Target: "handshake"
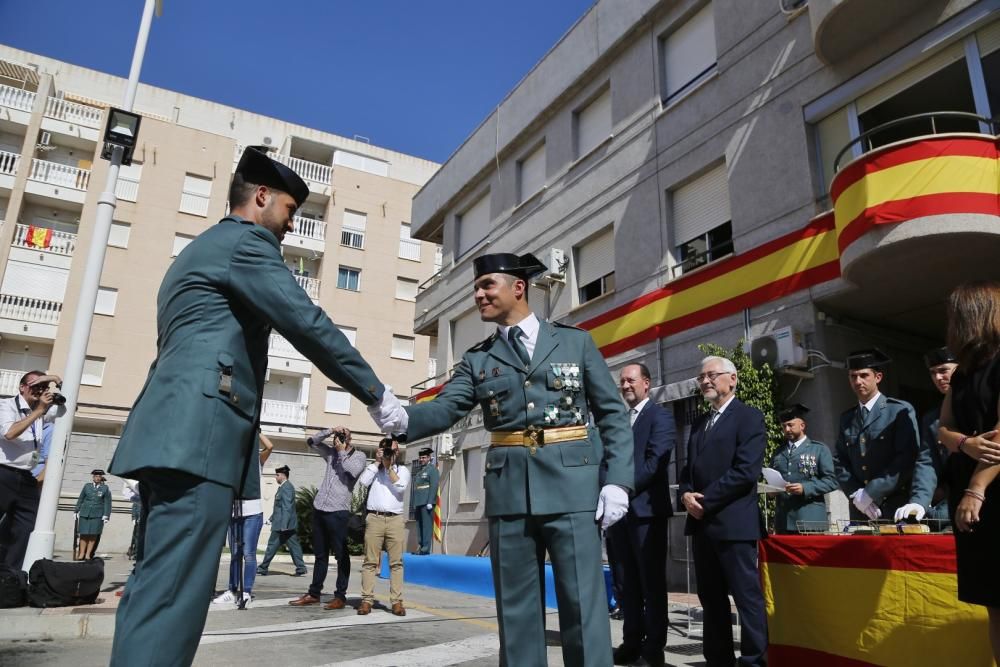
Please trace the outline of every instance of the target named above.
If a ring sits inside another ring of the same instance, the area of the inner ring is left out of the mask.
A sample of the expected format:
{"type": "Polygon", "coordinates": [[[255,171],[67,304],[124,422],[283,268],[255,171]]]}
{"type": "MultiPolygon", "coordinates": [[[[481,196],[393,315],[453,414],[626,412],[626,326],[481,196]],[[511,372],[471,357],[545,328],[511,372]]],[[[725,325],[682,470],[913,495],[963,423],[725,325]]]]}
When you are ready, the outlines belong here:
{"type": "Polygon", "coordinates": [[[386,385],[380,401],[368,407],[369,413],[380,431],[390,436],[407,432],[408,416],[398,398],[394,395],[390,386],[386,385]]]}

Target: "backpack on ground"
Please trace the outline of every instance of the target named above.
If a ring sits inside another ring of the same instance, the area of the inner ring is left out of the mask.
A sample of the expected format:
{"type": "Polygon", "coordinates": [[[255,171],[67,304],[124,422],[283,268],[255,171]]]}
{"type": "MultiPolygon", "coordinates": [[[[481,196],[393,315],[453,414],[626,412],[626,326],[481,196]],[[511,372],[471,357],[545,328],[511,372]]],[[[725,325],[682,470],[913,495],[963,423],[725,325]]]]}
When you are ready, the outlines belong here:
{"type": "Polygon", "coordinates": [[[24,606],[26,603],[27,587],[27,575],[22,570],[4,565],[0,565],[0,608],[11,608],[24,606]]]}
{"type": "Polygon", "coordinates": [[[42,558],[31,566],[28,576],[28,604],[33,607],[45,607],[74,606],[94,603],[97,599],[104,577],[104,561],[100,559],[78,562],[58,562],[42,558]]]}

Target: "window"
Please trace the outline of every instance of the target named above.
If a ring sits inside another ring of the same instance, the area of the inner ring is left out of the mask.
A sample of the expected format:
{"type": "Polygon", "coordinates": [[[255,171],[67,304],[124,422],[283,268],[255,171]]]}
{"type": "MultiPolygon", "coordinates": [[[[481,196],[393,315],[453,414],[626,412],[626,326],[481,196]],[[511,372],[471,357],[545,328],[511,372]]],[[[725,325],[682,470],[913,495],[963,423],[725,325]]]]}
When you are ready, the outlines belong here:
{"type": "Polygon", "coordinates": [[[123,248],[127,248],[128,246],[131,225],[128,223],[116,222],[112,222],[111,228],[108,241],[108,246],[123,248]]]}
{"type": "Polygon", "coordinates": [[[136,202],[137,198],[139,183],[141,179],[142,163],[134,160],[131,165],[121,165],[119,173],[115,193],[117,198],[124,201],[136,202]]]}
{"type": "Polygon", "coordinates": [[[339,414],[350,414],[350,407],[351,397],[348,392],[338,388],[328,387],[325,399],[325,412],[339,414]]]}
{"type": "Polygon", "coordinates": [[[587,155],[610,137],[612,125],[610,88],[606,88],[603,92],[574,114],[576,147],[575,158],[579,159],[587,155]]]}
{"type": "Polygon", "coordinates": [[[716,49],[713,7],[710,2],[681,26],[661,40],[662,82],[664,105],[691,91],[701,82],[707,79],[716,69],[716,49]]]}
{"type": "Polygon", "coordinates": [[[389,163],[384,161],[373,158],[356,153],[340,150],[334,151],[333,164],[350,168],[382,176],[388,176],[389,168],[389,163]]]}
{"type": "Polygon", "coordinates": [[[674,275],[680,275],[697,267],[720,258],[733,252],[732,230],[726,164],[721,164],[690,182],[676,189],[671,195],[673,236],[676,249],[674,275]]]}
{"type": "Polygon", "coordinates": [[[415,348],[415,338],[407,336],[393,335],[392,342],[391,357],[399,359],[410,360],[414,360],[415,348]]]}
{"type": "Polygon", "coordinates": [[[419,281],[401,277],[397,277],[396,288],[396,298],[401,300],[414,301],[417,294],[418,282],[419,281]]]}
{"type": "Polygon", "coordinates": [[[116,309],[118,290],[114,288],[104,287],[99,287],[94,313],[97,314],[113,316],[116,309]]]}
{"type": "Polygon", "coordinates": [[[457,217],[457,256],[461,256],[475,246],[488,235],[490,219],[490,203],[489,190],[473,204],[457,217]]]}
{"type": "Polygon", "coordinates": [[[102,357],[90,356],[86,356],[82,371],[81,384],[95,386],[101,386],[105,369],[106,359],[102,357]]]}
{"type": "Polygon", "coordinates": [[[413,240],[410,235],[411,227],[408,223],[403,223],[400,227],[400,240],[398,257],[413,261],[420,261],[421,243],[419,240],[413,240]]]}
{"type": "Polygon", "coordinates": [[[345,209],[342,230],[341,245],[363,250],[365,237],[366,221],[367,217],[365,213],[358,212],[345,209]]]}
{"type": "Polygon", "coordinates": [[[355,291],[360,291],[360,269],[358,269],[341,266],[338,269],[338,278],[337,287],[340,289],[355,291]]]}
{"type": "Polygon", "coordinates": [[[609,292],[614,290],[614,238],[613,227],[609,227],[598,235],[575,249],[575,264],[578,289],[578,303],[582,304],[609,292]]]}
{"type": "Polygon", "coordinates": [[[478,310],[474,309],[452,321],[451,326],[452,359],[457,362],[468,349],[482,341],[492,332],[496,330],[496,325],[484,323],[481,318],[478,310]]]}
{"type": "Polygon", "coordinates": [[[172,257],[176,257],[193,240],[192,236],[180,234],[175,234],[172,252],[172,257]]]}
{"type": "Polygon", "coordinates": [[[462,450],[463,471],[462,502],[478,502],[482,494],[483,469],[482,450],[477,444],[462,450]]]}
{"type": "Polygon", "coordinates": [[[61,267],[14,260],[8,260],[0,289],[0,293],[7,295],[13,295],[20,299],[36,299],[47,302],[63,302],[66,293],[69,270],[61,267]]]}
{"type": "Polygon", "coordinates": [[[525,202],[545,186],[546,170],[546,161],[545,142],[535,148],[532,152],[517,163],[518,193],[518,203],[525,202]]]}
{"type": "Polygon", "coordinates": [[[356,347],[356,343],[357,329],[352,327],[338,326],[339,330],[343,333],[348,340],[352,346],[356,347]]]}
{"type": "Polygon", "coordinates": [[[179,211],[203,217],[207,216],[212,184],[212,179],[186,173],[183,185],[179,211]]]}

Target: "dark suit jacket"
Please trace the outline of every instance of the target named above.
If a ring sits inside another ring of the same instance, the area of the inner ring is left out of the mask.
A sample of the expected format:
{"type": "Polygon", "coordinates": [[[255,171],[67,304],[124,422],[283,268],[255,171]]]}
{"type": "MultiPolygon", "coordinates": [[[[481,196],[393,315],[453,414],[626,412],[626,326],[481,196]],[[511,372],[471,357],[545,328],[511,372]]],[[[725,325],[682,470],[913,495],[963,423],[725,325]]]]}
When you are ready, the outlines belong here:
{"type": "Polygon", "coordinates": [[[634,444],[635,489],[630,504],[629,512],[638,518],[667,517],[674,515],[668,491],[668,468],[671,455],[676,443],[676,431],[673,418],[667,410],[649,400],[639,413],[632,427],[634,444]]]}
{"type": "Polygon", "coordinates": [[[765,427],[762,413],[734,398],[719,417],[710,431],[705,430],[710,414],[702,415],[692,426],[688,446],[688,458],[679,481],[678,497],[689,491],[705,494],[700,504],[705,508],[704,518],[700,520],[688,516],[684,533],[690,535],[699,533],[711,539],[726,540],[756,540],[763,536],[762,517],[758,506],[757,483],[761,475],[765,451],[765,427]]]}

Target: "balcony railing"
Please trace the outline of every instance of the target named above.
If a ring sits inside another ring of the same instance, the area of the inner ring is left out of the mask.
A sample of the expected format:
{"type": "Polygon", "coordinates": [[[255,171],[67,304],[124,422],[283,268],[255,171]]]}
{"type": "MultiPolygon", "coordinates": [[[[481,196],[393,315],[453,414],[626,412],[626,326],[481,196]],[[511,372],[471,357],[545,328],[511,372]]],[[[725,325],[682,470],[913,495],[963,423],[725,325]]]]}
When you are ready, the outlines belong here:
{"type": "Polygon", "coordinates": [[[357,249],[364,249],[365,232],[364,230],[344,228],[341,234],[341,245],[357,249]]]}
{"type": "Polygon", "coordinates": [[[17,224],[15,230],[12,246],[41,250],[64,256],[72,256],[75,250],[76,234],[36,226],[32,227],[22,224],[17,224]],[[29,236],[29,229],[33,232],[29,236]]]}
{"type": "Polygon", "coordinates": [[[91,172],[90,170],[70,166],[38,159],[33,159],[29,179],[79,190],[84,190],[88,188],[91,172]]]}
{"type": "Polygon", "coordinates": [[[299,351],[294,348],[289,341],[279,334],[273,333],[269,335],[269,344],[268,351],[271,355],[305,360],[306,358],[299,351]]]}
{"type": "Polygon", "coordinates": [[[28,297],[17,296],[6,294],[0,294],[0,318],[45,324],[58,324],[63,303],[28,297]]]}
{"type": "Polygon", "coordinates": [[[97,129],[101,128],[103,111],[101,109],[53,97],[49,97],[46,105],[45,116],[88,127],[97,129]]]}
{"type": "Polygon", "coordinates": [[[326,222],[310,218],[299,216],[294,216],[294,230],[293,234],[321,241],[325,241],[326,222]]]}
{"type": "Polygon", "coordinates": [[[261,421],[285,424],[302,425],[306,424],[308,406],[305,404],[267,399],[263,399],[262,406],[261,421]]]}
{"type": "Polygon", "coordinates": [[[20,378],[24,376],[25,371],[18,370],[0,369],[0,395],[7,396],[15,395],[19,393],[20,378]]]}
{"type": "Polygon", "coordinates": [[[416,261],[420,261],[421,245],[420,241],[401,239],[399,243],[399,247],[398,256],[404,259],[416,261]]]}
{"type": "Polygon", "coordinates": [[[318,300],[319,296],[320,280],[315,278],[305,277],[307,276],[294,275],[295,279],[306,292],[311,299],[318,300]]]}
{"type": "Polygon", "coordinates": [[[289,167],[304,179],[325,185],[328,185],[331,181],[331,166],[325,165],[298,158],[277,154],[270,154],[270,157],[284,164],[289,167]]]}
{"type": "Polygon", "coordinates": [[[4,151],[0,151],[0,174],[13,176],[16,175],[20,160],[20,155],[13,153],[4,151]]]}
{"type": "Polygon", "coordinates": [[[31,112],[35,100],[36,94],[33,92],[4,85],[0,85],[0,106],[8,107],[28,112],[31,112]]]}

